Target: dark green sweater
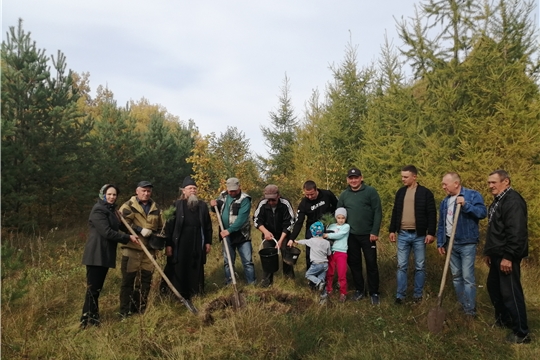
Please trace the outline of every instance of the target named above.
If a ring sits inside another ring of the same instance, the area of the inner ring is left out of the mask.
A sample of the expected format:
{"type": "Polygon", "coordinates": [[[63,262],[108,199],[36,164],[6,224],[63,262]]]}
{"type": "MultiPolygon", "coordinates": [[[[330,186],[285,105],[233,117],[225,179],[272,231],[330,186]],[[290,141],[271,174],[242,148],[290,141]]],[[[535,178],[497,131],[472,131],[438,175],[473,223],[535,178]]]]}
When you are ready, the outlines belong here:
{"type": "Polygon", "coordinates": [[[382,208],[380,198],[376,190],[372,187],[363,183],[358,191],[353,191],[349,186],[340,194],[337,207],[344,207],[347,211],[347,222],[350,226],[350,233],[356,235],[369,235],[367,234],[379,235],[382,218],[382,208]]]}

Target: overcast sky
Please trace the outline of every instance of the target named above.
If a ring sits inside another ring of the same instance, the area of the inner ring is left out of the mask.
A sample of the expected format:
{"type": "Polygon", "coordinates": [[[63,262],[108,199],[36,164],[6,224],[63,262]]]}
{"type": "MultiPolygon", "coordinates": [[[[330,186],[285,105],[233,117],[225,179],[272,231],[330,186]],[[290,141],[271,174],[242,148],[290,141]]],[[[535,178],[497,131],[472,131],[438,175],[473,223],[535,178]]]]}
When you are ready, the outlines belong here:
{"type": "Polygon", "coordinates": [[[348,42],[358,46],[358,61],[361,66],[378,59],[385,32],[395,45],[402,45],[396,33],[396,20],[414,15],[414,0],[273,0],[269,1],[245,0],[152,0],[2,0],[2,40],[6,39],[6,31],[22,17],[24,30],[29,31],[39,47],[54,55],[60,50],[66,55],[68,67],[78,73],[89,72],[93,96],[98,85],[107,85],[121,106],[131,99],[136,101],[144,97],[154,104],[159,104],[184,121],[193,119],[203,134],[224,132],[227,126],[235,126],[246,134],[254,152],[267,156],[260,125],[269,126],[269,112],[276,109],[285,73],[289,77],[291,96],[298,117],[302,120],[305,103],[315,88],[323,94],[327,83],[333,79],[328,66],[342,62],[348,42]]]}

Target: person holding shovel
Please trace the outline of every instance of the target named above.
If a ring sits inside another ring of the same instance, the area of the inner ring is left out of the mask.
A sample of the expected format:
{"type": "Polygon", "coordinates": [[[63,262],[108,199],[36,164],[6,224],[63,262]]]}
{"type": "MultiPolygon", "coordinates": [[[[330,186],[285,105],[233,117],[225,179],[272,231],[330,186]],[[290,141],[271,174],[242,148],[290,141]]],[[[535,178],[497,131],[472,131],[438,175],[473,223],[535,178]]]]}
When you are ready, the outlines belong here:
{"type": "MultiPolygon", "coordinates": [[[[251,197],[246,193],[241,190],[240,183],[237,178],[229,178],[226,182],[226,191],[221,192],[217,200],[212,199],[210,203],[213,211],[217,205],[219,213],[216,215],[221,217],[224,229],[220,231],[220,235],[221,239],[228,237],[227,242],[233,268],[234,266],[236,250],[238,250],[244,270],[246,280],[248,284],[254,284],[256,280],[252,253],[250,213],[251,205],[251,197]]],[[[223,248],[224,266],[226,280],[226,284],[230,284],[232,281],[229,265],[225,248],[223,248]]]]}
{"type": "MultiPolygon", "coordinates": [[[[133,244],[127,244],[122,246],[122,261],[121,265],[122,277],[120,296],[120,317],[125,318],[135,313],[144,313],[147,305],[148,294],[149,294],[154,266],[151,261],[139,245],[133,244]]],[[[152,234],[161,230],[164,224],[162,220],[161,211],[159,207],[151,198],[153,186],[149,181],[142,181],[137,184],[136,194],[121,206],[120,211],[122,215],[135,232],[139,234],[139,238],[148,249],[148,250],[153,257],[157,251],[149,246],[149,239],[152,234]]]]}
{"type": "MultiPolygon", "coordinates": [[[[174,217],[166,223],[166,249],[167,262],[164,272],[178,291],[186,300],[190,300],[195,295],[204,293],[204,266],[207,254],[211,251],[212,237],[212,224],[208,208],[205,202],[197,198],[197,185],[191,177],[187,175],[182,184],[182,196],[174,203],[174,217]]],[[[160,286],[162,293],[166,293],[170,290],[163,279],[160,286]]]]}
{"type": "MultiPolygon", "coordinates": [[[[292,246],[293,242],[287,239],[294,224],[295,218],[293,208],[288,200],[280,196],[279,188],[275,185],[267,185],[264,190],[264,197],[257,206],[253,217],[254,225],[262,234],[263,247],[275,247],[285,252],[287,246],[292,246]]],[[[263,270],[263,279],[260,284],[264,287],[272,286],[274,273],[268,273],[263,270]]],[[[286,277],[294,278],[294,268],[283,261],[282,263],[283,273],[286,277]]]]}
{"type": "Polygon", "coordinates": [[[479,221],[487,216],[487,210],[480,192],[462,187],[460,175],[454,172],[449,172],[442,177],[442,187],[447,195],[440,204],[437,234],[437,245],[439,254],[445,255],[448,242],[452,232],[452,228],[456,225],[453,248],[450,260],[450,268],[453,278],[453,282],[457,297],[466,315],[476,317],[476,297],[475,264],[476,252],[479,239],[479,221]],[[456,224],[454,224],[454,215],[457,204],[461,204],[461,210],[456,224]]]}
{"type": "Polygon", "coordinates": [[[80,323],[81,328],[85,328],[89,325],[98,326],[100,322],[98,299],[104,283],[109,268],[116,268],[116,252],[118,243],[126,244],[131,241],[134,245],[138,244],[137,236],[125,234],[118,231],[122,228],[120,221],[115,213],[116,202],[119,191],[115,185],[107,184],[100,189],[98,202],[94,206],[91,211],[88,222],[89,226],[89,233],[87,241],[85,245],[82,262],[86,267],[86,279],[87,285],[85,298],[80,323]]]}
{"type": "Polygon", "coordinates": [[[527,316],[524,295],[520,279],[520,266],[522,259],[528,256],[528,243],[527,204],[521,195],[511,187],[511,181],[507,172],[503,170],[496,170],[488,176],[488,185],[494,199],[489,209],[487,235],[484,249],[485,261],[489,268],[489,272],[487,280],[487,288],[490,298],[495,310],[496,325],[500,327],[507,327],[513,329],[506,339],[510,343],[522,344],[531,342],[527,322],[527,316]]]}

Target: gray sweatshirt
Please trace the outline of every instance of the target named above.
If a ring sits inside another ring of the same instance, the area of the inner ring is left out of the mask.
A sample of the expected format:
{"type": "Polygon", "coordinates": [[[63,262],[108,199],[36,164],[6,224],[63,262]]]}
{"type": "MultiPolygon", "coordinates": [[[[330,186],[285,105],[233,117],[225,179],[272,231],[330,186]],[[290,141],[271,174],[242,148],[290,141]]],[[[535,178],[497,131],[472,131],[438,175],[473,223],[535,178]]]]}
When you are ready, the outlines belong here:
{"type": "Polygon", "coordinates": [[[329,241],[320,237],[313,237],[313,238],[301,240],[297,240],[297,243],[306,245],[310,247],[310,261],[314,263],[324,263],[328,262],[328,256],[331,255],[331,249],[329,241]]]}

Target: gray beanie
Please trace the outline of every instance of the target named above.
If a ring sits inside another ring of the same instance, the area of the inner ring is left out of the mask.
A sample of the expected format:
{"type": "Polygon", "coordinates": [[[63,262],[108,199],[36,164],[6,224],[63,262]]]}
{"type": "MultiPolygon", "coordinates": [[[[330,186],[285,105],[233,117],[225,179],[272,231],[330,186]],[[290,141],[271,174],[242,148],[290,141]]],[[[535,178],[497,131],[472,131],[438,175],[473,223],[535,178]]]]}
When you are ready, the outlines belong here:
{"type": "Polygon", "coordinates": [[[343,215],[346,219],[347,217],[347,210],[345,208],[341,207],[339,208],[337,208],[335,212],[335,217],[337,218],[338,215],[343,215]]]}

